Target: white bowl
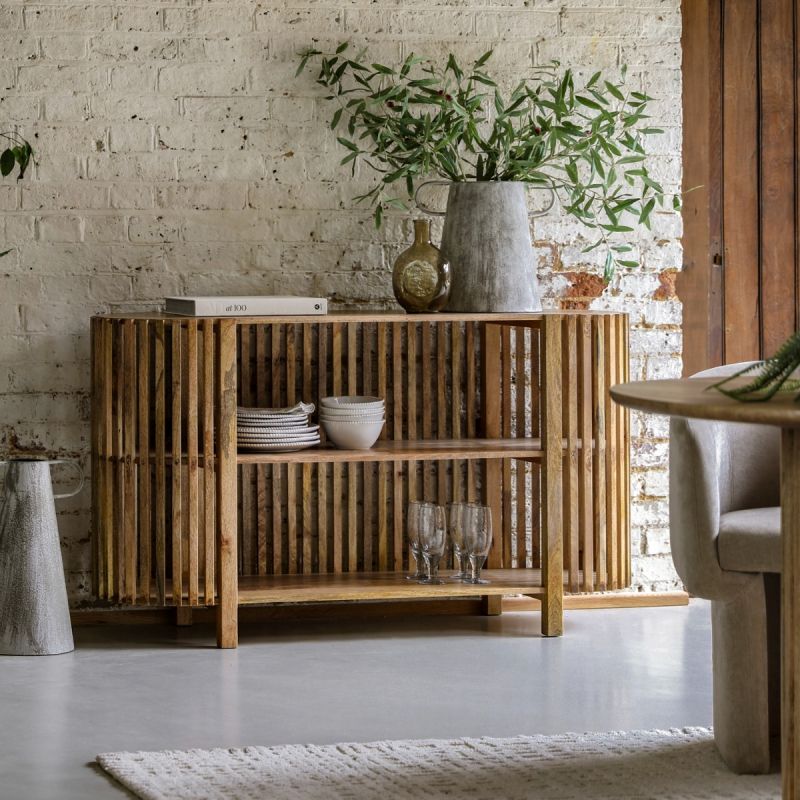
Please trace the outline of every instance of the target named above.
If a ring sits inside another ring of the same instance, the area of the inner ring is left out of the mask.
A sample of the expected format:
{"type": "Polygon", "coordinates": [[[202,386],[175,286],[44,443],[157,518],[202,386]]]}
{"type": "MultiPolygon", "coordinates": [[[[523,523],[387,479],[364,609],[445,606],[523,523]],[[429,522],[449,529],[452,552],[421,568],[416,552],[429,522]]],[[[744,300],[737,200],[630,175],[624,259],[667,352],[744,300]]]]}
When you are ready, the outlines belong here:
{"type": "Polygon", "coordinates": [[[320,399],[321,407],[327,410],[335,410],[339,409],[348,411],[384,409],[385,404],[384,400],[378,397],[364,396],[333,396],[320,399]]]}
{"type": "Polygon", "coordinates": [[[320,417],[325,416],[331,418],[360,418],[366,416],[381,416],[385,414],[385,408],[381,406],[364,408],[354,407],[326,407],[322,406],[319,412],[320,417]]]}
{"type": "Polygon", "coordinates": [[[322,425],[328,438],[340,448],[345,449],[365,450],[371,448],[379,437],[384,425],[384,421],[372,422],[329,420],[323,420],[322,425]]]}
{"type": "Polygon", "coordinates": [[[330,414],[326,411],[319,411],[319,420],[328,419],[335,423],[338,419],[344,422],[379,422],[387,417],[382,408],[377,411],[356,411],[338,414],[330,414]]]}

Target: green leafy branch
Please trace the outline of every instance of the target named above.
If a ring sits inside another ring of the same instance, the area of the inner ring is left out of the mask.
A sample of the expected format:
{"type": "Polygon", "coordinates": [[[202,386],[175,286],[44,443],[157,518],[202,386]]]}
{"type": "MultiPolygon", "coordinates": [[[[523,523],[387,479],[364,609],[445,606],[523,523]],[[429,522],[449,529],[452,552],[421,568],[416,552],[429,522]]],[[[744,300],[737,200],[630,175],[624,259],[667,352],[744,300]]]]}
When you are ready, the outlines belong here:
{"type": "Polygon", "coordinates": [[[605,278],[609,280],[616,266],[636,268],[637,261],[619,257],[633,250],[629,244],[612,240],[615,235],[633,232],[636,225],[650,226],[653,211],[669,202],[677,210],[681,199],[669,196],[646,168],[645,138],[663,132],[647,124],[647,107],[652,98],[619,82],[605,80],[599,71],[579,90],[570,69],[561,70],[557,62],[537,70],[532,79],[520,81],[507,97],[485,69],[494,52],[490,50],[464,69],[451,53],[443,67],[412,53],[397,68],[368,60],[365,50],[352,54],[346,41],[329,54],[311,48],[301,53],[298,75],[312,62],[320,64],[316,82],[331,92],[325,98],[337,104],[329,124],[346,153],[341,162],[354,171],[358,161],[377,174],[376,186],[355,200],[372,204],[376,226],[380,226],[386,208],[406,209],[418,181],[434,174],[449,181],[520,181],[555,191],[565,211],[599,235],[586,251],[606,245],[605,278]]]}
{"type": "MultiPolygon", "coordinates": [[[[33,151],[31,145],[19,135],[13,132],[0,132],[0,138],[6,143],[6,147],[0,151],[0,176],[7,177],[17,168],[17,180],[22,179],[33,157],[33,151]]],[[[8,254],[10,250],[0,251],[0,257],[8,254]]]]}
{"type": "Polygon", "coordinates": [[[742,402],[753,402],[766,401],[779,392],[800,392],[800,379],[791,376],[800,366],[800,332],[796,332],[785,341],[774,355],[763,362],[757,362],[718,382],[709,387],[742,402]],[[731,387],[730,383],[743,376],[751,376],[748,381],[739,383],[731,387]]]}

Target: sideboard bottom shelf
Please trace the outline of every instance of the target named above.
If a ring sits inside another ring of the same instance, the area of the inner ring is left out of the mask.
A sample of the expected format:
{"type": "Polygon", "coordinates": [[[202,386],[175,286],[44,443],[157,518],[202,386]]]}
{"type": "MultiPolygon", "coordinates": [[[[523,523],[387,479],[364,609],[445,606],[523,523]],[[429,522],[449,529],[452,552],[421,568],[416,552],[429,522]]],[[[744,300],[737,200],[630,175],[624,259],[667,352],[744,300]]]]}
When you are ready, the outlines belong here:
{"type": "MultiPolygon", "coordinates": [[[[469,597],[493,595],[522,594],[539,598],[544,592],[541,583],[541,570],[534,569],[483,570],[482,575],[491,583],[476,585],[450,581],[437,585],[428,585],[406,580],[405,573],[387,572],[270,576],[244,576],[239,578],[238,591],[238,605],[248,605],[269,603],[328,602],[362,600],[409,600],[426,598],[469,597]]],[[[442,577],[452,574],[452,570],[446,570],[442,577]]]]}

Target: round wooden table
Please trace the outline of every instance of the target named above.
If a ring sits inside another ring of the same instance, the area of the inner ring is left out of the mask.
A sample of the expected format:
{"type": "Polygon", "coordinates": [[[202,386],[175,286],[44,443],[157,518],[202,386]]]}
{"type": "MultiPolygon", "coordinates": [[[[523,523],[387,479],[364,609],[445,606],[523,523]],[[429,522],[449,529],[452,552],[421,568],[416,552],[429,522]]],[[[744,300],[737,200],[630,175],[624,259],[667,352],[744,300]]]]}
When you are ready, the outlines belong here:
{"type": "Polygon", "coordinates": [[[679,379],[624,383],[610,389],[611,397],[622,406],[655,414],[735,422],[773,425],[782,428],[781,463],[781,525],[783,556],[781,588],[782,660],[781,666],[782,764],[782,798],[794,800],[800,799],[800,630],[800,585],[800,461],[800,402],[796,402],[793,395],[783,395],[766,402],[738,402],[709,387],[719,379],[679,379]]]}

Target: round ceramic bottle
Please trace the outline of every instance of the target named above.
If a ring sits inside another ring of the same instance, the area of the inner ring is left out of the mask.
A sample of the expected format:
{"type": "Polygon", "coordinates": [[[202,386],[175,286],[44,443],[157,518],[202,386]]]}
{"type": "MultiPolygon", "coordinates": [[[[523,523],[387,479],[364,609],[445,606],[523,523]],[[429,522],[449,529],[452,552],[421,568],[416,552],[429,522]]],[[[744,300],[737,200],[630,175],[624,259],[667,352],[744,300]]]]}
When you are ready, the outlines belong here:
{"type": "Polygon", "coordinates": [[[408,312],[437,311],[444,307],[449,296],[451,279],[449,262],[444,259],[439,249],[430,242],[430,225],[427,219],[415,219],[414,224],[415,237],[413,244],[398,257],[394,264],[393,273],[393,290],[398,303],[408,312]]]}

